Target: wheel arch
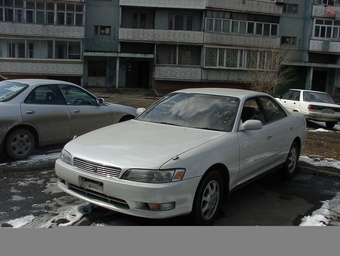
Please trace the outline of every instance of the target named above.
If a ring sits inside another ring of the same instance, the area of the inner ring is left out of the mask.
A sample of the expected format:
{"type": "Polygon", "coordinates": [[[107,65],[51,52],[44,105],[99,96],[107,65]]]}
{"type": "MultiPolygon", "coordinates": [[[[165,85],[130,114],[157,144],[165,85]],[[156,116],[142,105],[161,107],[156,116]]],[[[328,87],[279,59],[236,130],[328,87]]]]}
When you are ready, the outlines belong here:
{"type": "Polygon", "coordinates": [[[130,114],[127,114],[125,115],[120,118],[118,122],[122,122],[130,120],[135,118],[136,117],[130,114]]]}
{"type": "Polygon", "coordinates": [[[11,129],[7,131],[6,135],[4,137],[2,145],[2,150],[4,150],[5,145],[5,141],[6,141],[8,137],[11,132],[17,129],[25,129],[29,130],[32,134],[34,138],[35,142],[35,146],[36,148],[39,144],[39,135],[37,131],[33,126],[25,124],[22,124],[15,126],[11,128],[11,129]]]}
{"type": "Polygon", "coordinates": [[[208,169],[204,174],[201,179],[201,180],[205,179],[203,178],[208,175],[208,173],[212,172],[213,171],[218,171],[221,176],[222,176],[223,186],[223,198],[227,198],[229,196],[230,182],[230,174],[228,169],[225,165],[221,163],[217,163],[208,168],[208,169]]]}

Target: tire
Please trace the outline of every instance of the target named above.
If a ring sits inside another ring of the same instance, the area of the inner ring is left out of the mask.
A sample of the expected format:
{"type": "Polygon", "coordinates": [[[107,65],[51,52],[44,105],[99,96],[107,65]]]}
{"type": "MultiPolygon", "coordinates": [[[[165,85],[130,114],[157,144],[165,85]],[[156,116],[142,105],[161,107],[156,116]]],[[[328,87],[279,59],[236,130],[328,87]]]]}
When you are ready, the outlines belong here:
{"type": "Polygon", "coordinates": [[[223,191],[223,184],[221,175],[217,171],[213,171],[204,176],[200,183],[196,192],[193,204],[192,212],[190,215],[191,220],[195,225],[199,225],[203,226],[212,225],[216,219],[219,213],[219,209],[222,201],[223,191]]]}
{"type": "Polygon", "coordinates": [[[336,123],[337,122],[325,122],[327,130],[328,129],[333,129],[336,123]]]}
{"type": "Polygon", "coordinates": [[[300,153],[298,144],[295,142],[293,142],[283,167],[280,172],[281,175],[280,176],[285,179],[289,179],[295,175],[297,171],[297,168],[296,168],[298,161],[300,153]]]}
{"type": "Polygon", "coordinates": [[[5,153],[10,159],[15,160],[20,160],[25,159],[32,154],[33,151],[35,147],[35,141],[34,137],[30,131],[26,129],[17,129],[13,131],[7,136],[7,137],[5,141],[5,147],[4,149],[5,153]]]}

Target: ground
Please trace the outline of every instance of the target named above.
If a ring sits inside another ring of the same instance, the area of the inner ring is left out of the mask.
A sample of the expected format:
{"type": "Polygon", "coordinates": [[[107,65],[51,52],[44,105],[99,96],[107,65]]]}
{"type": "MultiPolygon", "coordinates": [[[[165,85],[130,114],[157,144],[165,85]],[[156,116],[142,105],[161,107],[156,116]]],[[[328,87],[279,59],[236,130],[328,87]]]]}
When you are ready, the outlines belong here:
{"type": "MultiPolygon", "coordinates": [[[[334,131],[328,131],[322,123],[308,122],[308,137],[304,148],[301,154],[317,160],[326,160],[330,158],[335,160],[340,161],[340,128],[335,127],[334,131]],[[316,129],[320,129],[320,132],[315,132],[316,129]]],[[[146,108],[156,100],[163,96],[165,92],[161,93],[153,90],[137,89],[111,90],[103,88],[87,88],[92,92],[99,97],[103,97],[106,101],[131,106],[136,108],[141,107],[146,108]]]]}

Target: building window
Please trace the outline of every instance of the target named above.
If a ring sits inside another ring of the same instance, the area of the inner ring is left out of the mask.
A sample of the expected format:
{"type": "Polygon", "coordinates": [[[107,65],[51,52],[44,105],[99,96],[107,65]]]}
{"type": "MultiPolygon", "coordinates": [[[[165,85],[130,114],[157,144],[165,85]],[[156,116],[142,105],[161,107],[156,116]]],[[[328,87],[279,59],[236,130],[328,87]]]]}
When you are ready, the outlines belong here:
{"type": "Polygon", "coordinates": [[[133,16],[133,28],[138,28],[145,29],[146,27],[146,14],[138,13],[134,13],[133,16]]]}
{"type": "Polygon", "coordinates": [[[263,70],[265,69],[264,64],[267,60],[271,58],[272,52],[268,51],[250,50],[236,49],[214,48],[205,48],[205,67],[209,68],[210,67],[217,68],[215,67],[230,69],[252,69],[263,70]]]}
{"type": "Polygon", "coordinates": [[[281,39],[281,44],[284,45],[290,45],[295,46],[296,44],[296,37],[292,37],[282,36],[281,39]]]}
{"type": "Polygon", "coordinates": [[[169,17],[169,30],[185,30],[192,31],[193,29],[194,17],[191,15],[172,14],[170,14],[169,17]]]}
{"type": "Polygon", "coordinates": [[[77,26],[84,26],[84,4],[70,4],[49,2],[16,0],[0,0],[0,21],[23,23],[50,24],[62,25],[77,26]]]}
{"type": "Polygon", "coordinates": [[[47,59],[60,59],[81,60],[81,41],[63,41],[41,40],[12,39],[0,39],[0,49],[4,49],[5,54],[1,57],[14,58],[24,58],[47,59]]]}
{"type": "Polygon", "coordinates": [[[340,6],[340,0],[314,0],[314,4],[317,5],[325,5],[336,6],[340,6]]]}
{"type": "Polygon", "coordinates": [[[211,11],[207,11],[207,15],[205,19],[206,26],[205,29],[207,31],[226,33],[249,34],[267,36],[278,36],[278,28],[279,18],[274,16],[262,15],[246,14],[229,12],[211,11]]]}
{"type": "Polygon", "coordinates": [[[314,20],[314,34],[313,36],[317,38],[325,38],[340,39],[340,21],[338,20],[323,20],[318,19],[314,20]]]}
{"type": "Polygon", "coordinates": [[[99,36],[107,36],[111,35],[111,27],[109,26],[95,26],[94,29],[94,35],[99,36]]]}
{"type": "Polygon", "coordinates": [[[284,4],[283,7],[283,13],[294,14],[298,14],[298,4],[284,4]]]}
{"type": "Polygon", "coordinates": [[[201,53],[201,47],[196,46],[170,45],[157,45],[156,56],[156,64],[178,65],[191,66],[200,65],[201,53]]]}

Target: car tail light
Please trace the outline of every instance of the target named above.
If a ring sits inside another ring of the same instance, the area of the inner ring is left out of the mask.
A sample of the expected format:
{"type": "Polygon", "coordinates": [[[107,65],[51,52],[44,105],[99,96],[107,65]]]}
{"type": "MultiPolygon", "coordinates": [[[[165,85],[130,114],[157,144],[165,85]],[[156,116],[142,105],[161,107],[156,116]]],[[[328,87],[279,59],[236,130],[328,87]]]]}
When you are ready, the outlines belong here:
{"type": "Polygon", "coordinates": [[[321,110],[321,107],[314,105],[308,105],[307,109],[312,110],[321,110]]]}

